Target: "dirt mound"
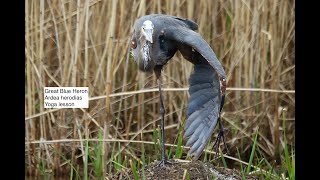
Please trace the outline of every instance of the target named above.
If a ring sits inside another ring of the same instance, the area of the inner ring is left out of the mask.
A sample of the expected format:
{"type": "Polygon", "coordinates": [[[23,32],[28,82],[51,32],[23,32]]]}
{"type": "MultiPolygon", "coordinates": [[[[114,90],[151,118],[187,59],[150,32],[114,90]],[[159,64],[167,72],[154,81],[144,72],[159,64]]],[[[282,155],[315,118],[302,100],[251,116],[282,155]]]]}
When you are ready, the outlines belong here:
{"type": "MultiPolygon", "coordinates": [[[[144,169],[139,170],[138,174],[142,180],[144,176],[147,180],[160,179],[170,180],[183,179],[195,179],[200,180],[205,179],[217,179],[221,180],[225,179],[230,180],[241,180],[241,172],[234,169],[228,169],[224,168],[216,167],[209,163],[204,163],[200,161],[191,161],[174,160],[170,160],[171,163],[167,163],[165,167],[159,165],[158,166],[159,162],[155,162],[149,165],[144,167],[144,169]]],[[[115,175],[112,179],[124,179],[122,180],[131,179],[135,179],[134,175],[131,169],[127,171],[119,173],[115,175]]],[[[246,179],[259,179],[252,176],[246,176],[246,179]]]]}

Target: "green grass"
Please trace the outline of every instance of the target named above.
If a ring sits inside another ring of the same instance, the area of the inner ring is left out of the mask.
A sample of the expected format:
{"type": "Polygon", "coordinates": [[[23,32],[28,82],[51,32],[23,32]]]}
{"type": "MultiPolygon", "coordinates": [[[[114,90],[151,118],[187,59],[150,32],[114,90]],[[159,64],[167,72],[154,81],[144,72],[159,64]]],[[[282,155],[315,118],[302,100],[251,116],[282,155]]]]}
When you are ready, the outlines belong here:
{"type": "MultiPolygon", "coordinates": [[[[143,165],[146,165],[145,153],[144,149],[141,156],[142,163],[143,161],[143,165]]],[[[145,180],[146,178],[145,179],[145,174],[144,167],[139,168],[141,169],[142,173],[142,179],[145,180]]]]}
{"type": "Polygon", "coordinates": [[[223,153],[219,147],[219,151],[221,159],[225,168],[227,168],[228,167],[225,159],[223,153]]]}
{"type": "Polygon", "coordinates": [[[42,163],[38,164],[38,171],[41,172],[42,176],[44,177],[42,178],[46,180],[47,178],[46,167],[45,162],[42,158],[41,161],[41,162],[42,163]]]}
{"type": "MultiPolygon", "coordinates": [[[[281,163],[282,169],[279,171],[275,171],[275,164],[273,161],[269,161],[261,150],[258,145],[258,131],[257,131],[252,142],[252,146],[248,162],[244,167],[242,163],[239,163],[242,179],[246,179],[246,174],[253,173],[261,179],[281,179],[283,174],[290,179],[295,179],[295,156],[294,149],[288,147],[286,138],[284,138],[284,146],[280,156],[283,157],[282,164],[281,163]]],[[[154,156],[148,156],[146,157],[144,148],[140,151],[142,152],[141,157],[142,163],[138,160],[128,158],[121,153],[121,146],[120,142],[116,143],[116,147],[111,153],[109,167],[108,165],[110,175],[114,174],[114,172],[118,172],[122,173],[123,169],[131,168],[135,179],[145,179],[145,175],[144,166],[150,164],[153,158],[160,159],[161,157],[161,133],[160,129],[154,129],[152,135],[154,144],[153,146],[154,156]],[[141,171],[141,177],[138,175],[139,171],[141,171]]],[[[104,143],[102,140],[103,138],[103,132],[99,131],[97,138],[102,141],[93,142],[85,141],[85,155],[84,153],[85,162],[82,170],[84,175],[79,174],[80,165],[73,164],[72,161],[68,163],[71,169],[70,174],[70,179],[89,179],[90,175],[98,179],[103,179],[103,170],[102,168],[103,156],[102,152],[104,143]],[[95,174],[89,174],[89,172],[93,172],[95,174]]],[[[182,158],[185,152],[183,148],[183,134],[179,128],[178,135],[175,140],[176,147],[171,146],[167,154],[168,159],[177,158],[177,159],[182,158]]],[[[37,167],[39,172],[41,172],[44,179],[47,179],[47,175],[45,162],[43,159],[37,167]]],[[[228,168],[227,161],[221,149],[219,147],[219,152],[222,165],[226,168],[228,168]]],[[[203,159],[204,162],[215,161],[211,153],[204,152],[203,159]]],[[[237,156],[241,161],[240,153],[237,148],[237,156]]],[[[283,136],[286,137],[286,129],[284,129],[283,136]]],[[[185,178],[190,179],[188,171],[185,178]]],[[[62,159],[67,160],[64,156],[61,156],[62,159]]],[[[283,121],[283,127],[285,127],[285,121],[283,121]]],[[[283,114],[283,119],[285,119],[285,114],[283,114]]]]}
{"type": "MultiPolygon", "coordinates": [[[[264,156],[262,152],[258,146],[257,145],[257,139],[258,133],[256,133],[253,141],[253,145],[251,151],[247,168],[243,168],[242,164],[240,162],[240,167],[243,178],[245,178],[244,175],[250,173],[248,172],[252,172],[251,169],[253,168],[255,175],[259,176],[262,179],[282,179],[283,175],[288,178],[291,179],[295,179],[295,156],[294,149],[291,149],[291,155],[287,143],[286,138],[284,138],[284,146],[282,151],[281,152],[281,157],[285,157],[281,160],[281,169],[276,171],[275,168],[276,165],[274,161],[270,161],[266,158],[264,156]]],[[[286,133],[285,128],[283,132],[283,137],[286,137],[286,133]]],[[[241,159],[239,152],[237,148],[238,154],[238,158],[241,159]]],[[[286,127],[284,123],[282,127],[286,127]]],[[[282,122],[285,123],[285,120],[282,122]]]]}
{"type": "MultiPolygon", "coordinates": [[[[90,143],[91,147],[93,148],[93,152],[88,150],[88,147],[86,147],[86,159],[85,168],[87,168],[88,164],[87,165],[88,161],[87,155],[88,156],[93,167],[95,177],[102,178],[103,178],[103,168],[102,170],[103,164],[103,142],[101,141],[97,142],[94,142],[90,143]]],[[[98,139],[101,140],[103,139],[103,133],[101,129],[98,133],[98,139]]],[[[86,142],[86,145],[88,145],[88,142],[86,142]]],[[[116,169],[119,167],[115,166],[116,169]]]]}
{"type": "Polygon", "coordinates": [[[155,159],[157,159],[157,160],[161,158],[161,153],[159,153],[159,150],[161,150],[160,148],[160,144],[158,142],[158,138],[161,137],[159,133],[160,129],[158,132],[156,129],[153,129],[153,137],[154,147],[155,155],[155,159]]]}
{"type": "MultiPolygon", "coordinates": [[[[247,179],[245,177],[245,171],[242,165],[242,163],[240,163],[240,169],[242,177],[243,180],[247,179]]],[[[237,151],[238,159],[241,159],[240,154],[238,149],[237,147],[237,151]]]]}
{"type": "Polygon", "coordinates": [[[258,132],[257,130],[253,144],[252,150],[251,153],[249,160],[249,163],[246,170],[246,173],[249,173],[250,172],[253,160],[253,158],[254,156],[257,143],[257,138],[258,132]]]}
{"type": "MultiPolygon", "coordinates": [[[[286,135],[286,129],[284,129],[284,143],[285,165],[286,165],[285,169],[286,169],[288,173],[289,179],[295,179],[295,155],[293,150],[291,150],[292,154],[291,152],[291,158],[289,154],[289,149],[287,144],[286,135]]],[[[285,113],[287,112],[283,111],[282,116],[283,114],[283,127],[287,127],[285,125],[285,118],[286,120],[285,113]]]]}
{"type": "MultiPolygon", "coordinates": [[[[267,159],[261,150],[258,145],[258,131],[257,131],[252,142],[252,146],[248,162],[245,166],[241,163],[239,165],[243,180],[248,173],[253,173],[262,179],[281,179],[283,174],[290,179],[295,179],[295,156],[294,149],[288,147],[286,138],[284,138],[284,145],[281,156],[283,158],[281,170],[276,172],[274,162],[267,159]]],[[[149,164],[155,158],[161,158],[161,150],[159,142],[161,135],[160,130],[153,129],[153,139],[154,145],[152,146],[155,153],[153,157],[149,156],[146,157],[144,149],[141,150],[142,153],[140,157],[143,163],[134,159],[128,158],[121,153],[121,146],[120,142],[116,143],[116,148],[111,153],[110,159],[112,159],[109,164],[109,173],[111,176],[115,172],[122,172],[124,169],[131,168],[135,179],[145,179],[145,175],[144,166],[149,164]],[[138,174],[141,169],[141,178],[138,174]]],[[[85,141],[84,146],[85,144],[85,162],[82,170],[84,175],[79,174],[80,166],[68,161],[68,163],[71,169],[70,174],[70,179],[89,179],[90,176],[94,176],[98,179],[103,179],[103,173],[102,164],[103,158],[102,154],[104,141],[92,142],[85,141]],[[95,174],[89,174],[89,172],[93,172],[95,174]]],[[[179,129],[178,135],[174,142],[177,147],[171,147],[167,153],[167,157],[170,159],[175,158],[179,159],[186,153],[182,147],[183,143],[183,134],[179,129]]],[[[37,168],[45,180],[47,177],[45,161],[41,160],[37,168]]],[[[222,165],[226,168],[228,168],[226,158],[223,154],[222,150],[219,147],[219,152],[222,165]]],[[[204,162],[211,161],[217,161],[211,159],[212,154],[204,152],[204,162]]],[[[103,140],[103,134],[101,130],[98,134],[98,139],[103,140]]],[[[237,156],[241,161],[240,153],[237,148],[237,156]]],[[[284,128],[283,135],[285,137],[286,135],[286,131],[284,128]]],[[[189,174],[187,174],[186,179],[190,178],[189,174]]],[[[61,156],[62,159],[67,160],[64,156],[61,156]]],[[[286,127],[284,123],[282,127],[286,127]]]]}
{"type": "Polygon", "coordinates": [[[119,152],[116,159],[117,161],[116,162],[118,163],[115,163],[115,167],[117,171],[121,171],[123,166],[121,165],[122,163],[121,164],[122,160],[121,154],[120,150],[121,152],[120,143],[116,143],[118,144],[118,152],[119,152]]]}
{"type": "MultiPolygon", "coordinates": [[[[252,146],[248,162],[246,165],[239,163],[242,179],[246,179],[247,174],[252,173],[262,179],[281,179],[283,174],[290,179],[295,179],[295,156],[294,149],[288,147],[286,138],[284,138],[284,146],[281,152],[282,162],[282,169],[275,172],[275,164],[272,160],[271,163],[265,156],[263,152],[258,145],[258,131],[257,131],[252,142],[252,146]]],[[[154,152],[154,156],[146,156],[144,148],[141,151],[142,153],[140,157],[142,162],[141,164],[139,160],[128,158],[121,153],[121,146],[120,142],[117,142],[115,147],[111,154],[110,158],[111,160],[108,167],[110,176],[116,172],[122,173],[123,169],[131,169],[135,179],[145,179],[145,175],[144,166],[150,164],[154,158],[159,159],[161,158],[161,134],[161,130],[154,129],[152,134],[154,145],[150,146],[154,152]],[[141,171],[141,178],[139,175],[139,171],[141,171]]],[[[70,174],[70,179],[89,179],[90,175],[98,179],[103,179],[104,176],[102,167],[103,157],[103,132],[99,130],[98,137],[97,138],[102,141],[92,142],[85,141],[84,146],[85,152],[84,156],[85,160],[82,171],[83,175],[79,175],[80,166],[72,162],[68,162],[71,169],[70,174]]],[[[175,146],[177,147],[171,146],[167,154],[168,159],[177,158],[177,159],[182,158],[185,152],[183,148],[183,134],[179,128],[178,135],[174,141],[175,146]]],[[[39,173],[40,171],[44,179],[47,179],[46,165],[44,160],[37,166],[39,173]]],[[[211,153],[204,152],[203,159],[204,162],[213,161],[217,161],[211,153]]],[[[217,163],[222,162],[223,167],[228,168],[226,158],[219,147],[219,152],[221,161],[217,163]]],[[[241,161],[240,153],[237,148],[237,156],[241,161]]],[[[286,128],[283,131],[283,136],[286,137],[286,128]]],[[[185,178],[190,179],[188,171],[185,178]]],[[[64,156],[61,156],[62,159],[67,160],[64,156]]],[[[285,120],[283,122],[283,127],[285,127],[285,120]]],[[[285,118],[285,114],[283,114],[283,120],[285,118]]],[[[209,143],[209,146],[213,143],[209,143]]]]}
{"type": "Polygon", "coordinates": [[[87,180],[88,178],[88,151],[89,153],[88,149],[89,149],[88,145],[88,141],[86,141],[85,144],[85,156],[84,171],[84,179],[87,180]]]}
{"type": "Polygon", "coordinates": [[[63,160],[67,162],[67,163],[70,167],[70,179],[74,179],[79,180],[77,179],[82,179],[84,178],[80,177],[81,176],[79,172],[80,172],[80,165],[75,163],[71,160],[71,161],[66,158],[65,156],[60,153],[56,151],[53,153],[57,153],[63,160]]]}
{"type": "Polygon", "coordinates": [[[178,159],[179,159],[181,158],[183,154],[182,141],[183,140],[182,133],[180,133],[179,132],[177,145],[174,157],[178,159]]]}
{"type": "Polygon", "coordinates": [[[135,180],[140,180],[140,177],[139,177],[135,163],[131,160],[129,160],[131,167],[132,171],[134,175],[135,180]]]}
{"type": "Polygon", "coordinates": [[[177,146],[175,147],[171,146],[168,153],[167,154],[168,159],[173,159],[171,158],[180,159],[182,157],[183,153],[183,147],[182,149],[183,143],[183,136],[181,132],[182,128],[182,126],[181,126],[178,131],[177,133],[178,135],[176,139],[175,137],[174,144],[177,146]],[[174,151],[174,156],[173,154],[174,151]],[[174,150],[175,148],[175,152],[174,150]]]}

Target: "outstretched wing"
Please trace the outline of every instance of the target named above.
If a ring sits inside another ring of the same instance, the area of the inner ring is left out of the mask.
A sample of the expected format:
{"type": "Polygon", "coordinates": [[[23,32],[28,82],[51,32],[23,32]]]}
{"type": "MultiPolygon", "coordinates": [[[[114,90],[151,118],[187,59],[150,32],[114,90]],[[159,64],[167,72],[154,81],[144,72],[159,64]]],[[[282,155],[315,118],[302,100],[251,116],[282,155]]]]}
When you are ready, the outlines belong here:
{"type": "Polygon", "coordinates": [[[191,74],[189,81],[190,86],[189,91],[190,96],[187,111],[188,118],[184,126],[185,132],[184,136],[189,138],[187,142],[186,146],[192,146],[188,153],[188,155],[194,154],[194,158],[197,159],[199,158],[208,142],[217,124],[219,116],[220,111],[222,107],[222,99],[220,95],[219,84],[219,80],[216,78],[214,70],[209,64],[195,64],[193,74],[191,74]]]}
{"type": "Polygon", "coordinates": [[[185,26],[169,26],[164,29],[166,37],[167,38],[174,41],[179,50],[183,56],[195,65],[193,74],[191,74],[189,81],[190,86],[189,91],[190,97],[187,109],[188,118],[184,126],[185,132],[184,137],[189,138],[186,145],[188,146],[192,146],[187,155],[194,155],[194,159],[198,159],[202,153],[210,138],[217,124],[223,104],[226,74],[221,64],[213,51],[207,42],[196,32],[185,26]]]}

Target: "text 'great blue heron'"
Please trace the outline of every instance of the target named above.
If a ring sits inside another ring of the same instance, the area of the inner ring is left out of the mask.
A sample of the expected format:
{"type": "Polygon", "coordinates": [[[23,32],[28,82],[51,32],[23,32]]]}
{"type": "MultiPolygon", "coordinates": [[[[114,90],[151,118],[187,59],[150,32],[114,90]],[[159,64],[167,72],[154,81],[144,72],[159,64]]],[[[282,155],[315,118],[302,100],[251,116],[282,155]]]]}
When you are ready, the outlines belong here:
{"type": "Polygon", "coordinates": [[[186,146],[192,146],[187,155],[193,155],[195,160],[199,158],[208,142],[218,122],[219,124],[219,133],[213,147],[217,144],[217,148],[222,137],[225,147],[227,148],[224,140],[223,127],[220,121],[220,113],[224,104],[224,100],[226,87],[226,75],[224,69],[211,48],[205,40],[196,32],[198,25],[194,22],[187,19],[183,19],[173,16],[158,14],[152,14],[141,17],[137,20],[134,27],[134,31],[131,38],[131,52],[134,59],[138,64],[140,70],[146,72],[154,71],[157,79],[160,96],[160,102],[162,146],[162,157],[161,164],[166,164],[164,141],[164,118],[165,110],[163,102],[163,98],[161,88],[161,79],[160,79],[162,67],[173,57],[178,49],[185,59],[194,64],[194,71],[191,75],[189,81],[190,86],[189,91],[190,96],[187,108],[187,112],[188,118],[184,126],[185,133],[183,137],[188,138],[186,146]]]}

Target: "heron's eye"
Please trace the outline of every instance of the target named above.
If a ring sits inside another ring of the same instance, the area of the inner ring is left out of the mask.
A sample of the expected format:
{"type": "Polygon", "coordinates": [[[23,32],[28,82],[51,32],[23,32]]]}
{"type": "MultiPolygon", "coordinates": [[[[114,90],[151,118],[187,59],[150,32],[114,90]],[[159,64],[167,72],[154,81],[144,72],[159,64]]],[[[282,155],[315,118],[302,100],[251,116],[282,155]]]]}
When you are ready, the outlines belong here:
{"type": "Polygon", "coordinates": [[[131,44],[131,48],[134,49],[137,47],[136,39],[132,39],[131,44]]]}

